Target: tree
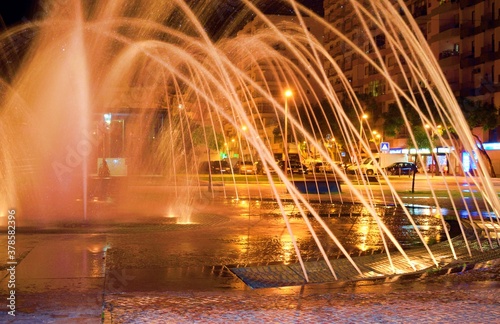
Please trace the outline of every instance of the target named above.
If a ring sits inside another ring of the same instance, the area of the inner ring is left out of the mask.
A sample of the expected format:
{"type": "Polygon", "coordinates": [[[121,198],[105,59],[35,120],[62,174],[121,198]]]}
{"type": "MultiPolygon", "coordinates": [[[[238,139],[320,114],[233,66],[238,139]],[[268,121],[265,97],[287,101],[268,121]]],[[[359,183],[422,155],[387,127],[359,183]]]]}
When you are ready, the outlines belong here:
{"type": "MultiPolygon", "coordinates": [[[[422,126],[422,116],[408,101],[405,97],[401,96],[399,99],[402,109],[400,109],[396,103],[390,104],[387,112],[383,114],[384,124],[384,131],[387,136],[396,136],[401,130],[406,125],[401,110],[402,110],[410,125],[418,126],[422,126]]],[[[430,91],[426,89],[424,89],[423,93],[420,92],[412,94],[415,98],[415,103],[420,109],[423,115],[430,119],[439,120],[439,116],[437,112],[437,107],[430,91]]],[[[406,95],[411,98],[410,94],[406,95]]]]}
{"type": "MultiPolygon", "coordinates": [[[[482,127],[483,130],[493,129],[499,126],[499,117],[498,108],[492,104],[481,101],[474,101],[460,96],[457,100],[466,119],[471,130],[477,127],[482,127]]],[[[488,162],[490,176],[496,177],[496,173],[493,166],[491,159],[486,151],[480,138],[476,134],[472,134],[476,140],[478,149],[481,154],[488,162]]]]}
{"type": "Polygon", "coordinates": [[[202,127],[202,126],[193,123],[191,131],[193,144],[195,146],[205,146],[210,149],[219,150],[223,147],[224,142],[224,138],[223,134],[215,132],[214,128],[211,126],[202,127]]]}
{"type": "Polygon", "coordinates": [[[395,103],[391,103],[388,107],[388,111],[385,113],[383,113],[383,120],[384,118],[383,129],[385,136],[395,137],[403,126],[404,124],[404,120],[402,116],[401,111],[395,103]]]}

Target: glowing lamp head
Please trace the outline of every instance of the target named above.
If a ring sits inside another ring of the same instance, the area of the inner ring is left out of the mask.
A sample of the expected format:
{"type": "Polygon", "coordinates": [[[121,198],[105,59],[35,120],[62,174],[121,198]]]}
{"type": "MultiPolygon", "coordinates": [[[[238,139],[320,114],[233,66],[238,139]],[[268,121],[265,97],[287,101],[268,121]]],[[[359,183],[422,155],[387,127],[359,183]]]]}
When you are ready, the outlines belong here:
{"type": "Polygon", "coordinates": [[[287,89],[284,94],[286,98],[288,98],[292,96],[293,94],[292,90],[288,89],[287,89]]]}
{"type": "Polygon", "coordinates": [[[111,113],[107,113],[103,115],[105,124],[109,126],[111,123],[112,115],[111,113]]]}

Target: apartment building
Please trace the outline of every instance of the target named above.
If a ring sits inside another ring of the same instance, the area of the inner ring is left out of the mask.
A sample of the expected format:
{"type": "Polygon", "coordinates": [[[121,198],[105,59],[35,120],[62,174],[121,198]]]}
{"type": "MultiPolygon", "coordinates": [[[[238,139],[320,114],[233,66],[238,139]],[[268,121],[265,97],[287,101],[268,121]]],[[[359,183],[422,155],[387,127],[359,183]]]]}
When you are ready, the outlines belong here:
{"type": "MultiPolygon", "coordinates": [[[[277,127],[283,128],[282,121],[276,113],[276,108],[268,96],[269,95],[282,105],[288,100],[289,109],[295,109],[305,102],[313,102],[319,86],[313,79],[311,69],[321,68],[321,64],[316,67],[307,59],[298,58],[286,44],[278,39],[276,39],[268,44],[276,54],[279,61],[270,59],[274,55],[268,51],[260,60],[256,54],[256,60],[253,64],[242,67],[254,82],[245,88],[246,94],[239,94],[246,106],[247,113],[253,118],[254,127],[258,130],[260,136],[270,147],[276,158],[281,158],[286,143],[289,154],[298,154],[298,147],[292,133],[287,134],[288,141],[284,141],[282,133],[276,134],[277,127]],[[302,75],[297,77],[298,73],[294,73],[280,63],[288,61],[295,71],[301,71],[302,75]],[[286,99],[285,92],[289,88],[294,96],[286,99]],[[266,95],[259,89],[265,89],[266,95]],[[247,93],[251,94],[250,99],[247,93]]],[[[266,15],[267,23],[261,17],[256,17],[242,28],[237,36],[264,34],[268,29],[271,35],[276,35],[271,30],[270,24],[277,27],[283,34],[290,35],[297,32],[303,35],[303,29],[297,17],[292,15],[266,15]]],[[[230,159],[249,159],[257,153],[243,140],[247,125],[241,125],[238,129],[232,125],[225,125],[224,133],[226,138],[230,159]]],[[[323,27],[316,21],[309,17],[303,17],[307,32],[313,35],[315,39],[321,40],[323,35],[323,27]]]]}
{"type": "MultiPolygon", "coordinates": [[[[437,60],[451,88],[455,95],[484,101],[500,107],[500,0],[406,0],[406,4],[437,60]]],[[[387,105],[384,95],[388,90],[382,77],[376,77],[377,72],[366,67],[366,62],[358,60],[358,55],[331,32],[325,34],[325,45],[333,58],[342,63],[343,70],[357,93],[371,93],[387,105]],[[359,64],[365,65],[360,69],[359,64]]],[[[342,32],[357,45],[365,48],[366,52],[370,52],[370,40],[360,29],[360,22],[353,12],[350,0],[325,0],[325,19],[342,32]]],[[[371,31],[383,57],[385,43],[383,34],[377,34],[375,26],[371,31]]],[[[329,73],[332,84],[340,84],[338,77],[328,64],[325,68],[329,73]]],[[[391,57],[386,57],[387,66],[391,66],[391,57]]]]}
{"type": "MultiPolygon", "coordinates": [[[[455,96],[482,101],[500,107],[500,0],[405,0],[406,6],[418,25],[455,96]]],[[[340,65],[353,88],[358,93],[368,93],[375,97],[378,104],[377,114],[385,111],[394,100],[384,78],[354,51],[330,31],[325,31],[325,47],[340,65]]],[[[393,79],[402,87],[406,79],[411,90],[415,85],[411,78],[404,78],[399,68],[394,68],[394,58],[390,53],[386,53],[384,36],[374,26],[370,26],[370,34],[364,33],[360,27],[362,23],[356,17],[350,0],[324,0],[325,19],[329,22],[373,58],[376,54],[370,54],[374,43],[377,46],[393,79]]],[[[472,131],[485,142],[496,142],[500,140],[496,130],[485,131],[479,128],[472,131]]],[[[338,74],[328,63],[325,67],[332,84],[336,86],[336,91],[343,92],[343,87],[338,74]]],[[[394,146],[404,147],[405,143],[404,138],[389,139],[394,146]]],[[[372,120],[375,125],[382,121],[372,120]]],[[[497,163],[500,168],[500,155],[497,163]]],[[[494,157],[497,152],[490,152],[494,157]]]]}

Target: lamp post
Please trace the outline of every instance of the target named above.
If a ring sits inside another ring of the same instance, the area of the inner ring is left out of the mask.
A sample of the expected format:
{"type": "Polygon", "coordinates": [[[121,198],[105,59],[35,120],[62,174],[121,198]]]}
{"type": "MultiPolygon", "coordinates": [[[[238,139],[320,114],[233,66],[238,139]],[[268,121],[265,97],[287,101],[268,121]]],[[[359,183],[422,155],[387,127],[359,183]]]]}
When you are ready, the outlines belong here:
{"type": "Polygon", "coordinates": [[[242,142],[242,134],[247,131],[247,127],[246,125],[242,125],[241,127],[241,131],[239,132],[238,133],[238,144],[240,148],[241,158],[245,159],[245,152],[247,147],[246,139],[245,135],[243,135],[243,139],[245,140],[245,143],[242,142]],[[246,144],[246,145],[242,145],[245,144],[246,144]]]}
{"type": "Polygon", "coordinates": [[[378,150],[376,151],[380,151],[380,144],[382,141],[382,135],[375,130],[372,132],[373,136],[373,140],[375,145],[375,148],[378,150]]]}
{"type": "Polygon", "coordinates": [[[363,120],[365,120],[369,117],[368,116],[367,114],[363,114],[361,117],[360,122],[360,132],[359,130],[360,137],[362,137],[363,127],[363,120]]]}
{"type": "Polygon", "coordinates": [[[111,136],[110,131],[112,118],[112,114],[110,113],[105,113],[103,116],[104,119],[105,131],[103,143],[103,160],[105,160],[107,156],[111,158],[111,136]]]}
{"type": "Polygon", "coordinates": [[[287,138],[288,134],[287,132],[288,114],[288,98],[292,96],[293,95],[292,90],[288,89],[284,92],[285,100],[285,109],[284,138],[284,166],[284,172],[286,176],[287,174],[288,160],[288,142],[287,138]]]}
{"type": "MultiPolygon", "coordinates": [[[[366,120],[368,117],[368,115],[364,113],[363,113],[360,119],[360,128],[359,132],[360,138],[361,141],[360,142],[361,144],[362,139],[363,127],[363,120],[366,120]]],[[[362,148],[362,145],[360,144],[359,149],[359,157],[361,161],[362,148]]]]}

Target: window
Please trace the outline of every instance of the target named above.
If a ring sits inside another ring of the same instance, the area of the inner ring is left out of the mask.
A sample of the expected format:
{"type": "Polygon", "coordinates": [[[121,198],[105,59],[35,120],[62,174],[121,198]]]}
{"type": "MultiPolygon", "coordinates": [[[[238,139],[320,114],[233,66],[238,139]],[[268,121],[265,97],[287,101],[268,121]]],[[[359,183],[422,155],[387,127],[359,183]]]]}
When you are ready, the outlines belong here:
{"type": "Polygon", "coordinates": [[[390,67],[394,65],[395,64],[395,60],[394,56],[389,56],[387,59],[387,65],[390,67]]]}
{"type": "Polygon", "coordinates": [[[381,95],[381,84],[379,80],[376,80],[369,83],[369,92],[373,97],[377,97],[377,96],[381,95]]]}
{"type": "Polygon", "coordinates": [[[375,36],[375,40],[374,38],[377,47],[380,48],[384,48],[386,41],[385,35],[381,34],[383,35],[379,35],[375,36]]]}

